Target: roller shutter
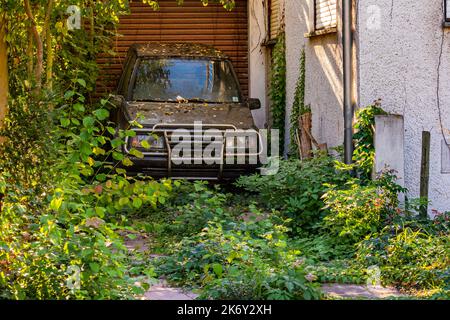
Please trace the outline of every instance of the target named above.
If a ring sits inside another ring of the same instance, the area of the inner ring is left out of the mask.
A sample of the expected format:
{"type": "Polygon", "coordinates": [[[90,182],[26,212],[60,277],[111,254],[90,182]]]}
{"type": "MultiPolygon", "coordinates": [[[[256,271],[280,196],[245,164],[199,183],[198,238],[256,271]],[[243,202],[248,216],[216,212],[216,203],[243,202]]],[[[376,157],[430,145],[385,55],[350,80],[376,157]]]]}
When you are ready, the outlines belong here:
{"type": "Polygon", "coordinates": [[[317,30],[329,28],[336,27],[337,15],[337,0],[315,0],[315,29],[317,30]]]}
{"type": "Polygon", "coordinates": [[[271,0],[270,3],[270,14],[269,12],[270,18],[270,39],[275,39],[278,35],[280,31],[281,13],[282,15],[281,11],[280,0],[271,0]]]}
{"type": "Polygon", "coordinates": [[[130,4],[131,14],[120,17],[118,32],[119,36],[115,40],[115,50],[118,56],[112,57],[103,56],[98,60],[101,65],[101,75],[97,87],[97,92],[101,93],[114,90],[122,70],[124,58],[130,45],[134,43],[159,42],[167,43],[180,42],[188,42],[208,44],[212,45],[226,53],[233,63],[245,96],[248,96],[248,25],[247,0],[236,0],[236,7],[233,11],[229,12],[219,5],[210,3],[207,7],[203,6],[199,0],[185,0],[183,6],[178,6],[175,0],[160,0],[160,11],[154,11],[147,5],[135,0],[130,4]]]}

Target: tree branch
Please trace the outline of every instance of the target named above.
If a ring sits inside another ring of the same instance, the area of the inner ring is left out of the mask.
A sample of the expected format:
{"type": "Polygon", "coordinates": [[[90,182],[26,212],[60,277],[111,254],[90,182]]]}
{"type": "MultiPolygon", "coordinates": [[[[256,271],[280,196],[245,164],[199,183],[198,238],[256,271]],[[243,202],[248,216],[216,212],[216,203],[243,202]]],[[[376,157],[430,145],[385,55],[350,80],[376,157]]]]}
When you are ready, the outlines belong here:
{"type": "Polygon", "coordinates": [[[28,0],[24,0],[25,9],[27,17],[31,22],[31,30],[35,40],[37,49],[37,63],[35,67],[35,72],[34,70],[35,76],[36,86],[38,90],[41,88],[42,81],[43,65],[43,44],[42,39],[37,29],[37,25],[31,10],[30,1],[28,0]]]}

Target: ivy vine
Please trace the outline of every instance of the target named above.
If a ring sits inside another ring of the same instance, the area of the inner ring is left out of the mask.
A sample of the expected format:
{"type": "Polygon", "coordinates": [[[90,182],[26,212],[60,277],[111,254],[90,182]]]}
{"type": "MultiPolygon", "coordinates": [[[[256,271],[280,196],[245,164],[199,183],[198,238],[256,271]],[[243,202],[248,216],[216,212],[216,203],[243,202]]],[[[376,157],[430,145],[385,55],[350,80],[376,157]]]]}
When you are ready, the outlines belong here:
{"type": "Polygon", "coordinates": [[[290,138],[291,142],[290,147],[290,154],[293,158],[298,156],[298,148],[301,147],[297,145],[296,134],[299,127],[299,117],[304,114],[310,112],[311,110],[310,106],[305,106],[305,97],[306,75],[306,56],[304,47],[301,52],[300,59],[300,63],[299,76],[297,81],[290,121],[291,125],[290,130],[290,138]]]}
{"type": "Polygon", "coordinates": [[[286,54],[285,56],[286,46],[285,35],[283,31],[278,37],[272,53],[272,69],[270,83],[270,89],[269,93],[271,101],[271,110],[274,129],[279,129],[280,133],[280,149],[284,154],[284,146],[286,107],[286,54]]]}
{"type": "Polygon", "coordinates": [[[362,180],[370,180],[374,164],[375,155],[374,136],[375,116],[388,114],[381,108],[381,101],[376,101],[371,105],[359,110],[356,114],[355,133],[353,136],[355,143],[355,149],[353,155],[353,160],[357,168],[358,174],[362,180]]]}

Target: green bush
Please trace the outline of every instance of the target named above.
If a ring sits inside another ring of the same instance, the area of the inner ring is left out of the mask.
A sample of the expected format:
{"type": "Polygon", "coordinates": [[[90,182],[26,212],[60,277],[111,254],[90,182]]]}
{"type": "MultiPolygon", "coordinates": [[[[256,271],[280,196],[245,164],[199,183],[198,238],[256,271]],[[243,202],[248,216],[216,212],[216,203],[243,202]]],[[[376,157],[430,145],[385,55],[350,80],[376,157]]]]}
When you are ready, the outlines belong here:
{"type": "Polygon", "coordinates": [[[21,194],[7,184],[4,179],[0,179],[1,192],[5,194],[2,203],[2,213],[0,223],[0,287],[4,288],[5,298],[24,299],[101,299],[128,298],[142,292],[142,288],[136,287],[127,270],[127,251],[118,232],[124,228],[124,217],[120,218],[127,210],[136,209],[137,199],[143,203],[157,204],[162,192],[170,188],[169,184],[158,184],[153,182],[129,181],[129,179],[113,176],[103,184],[87,186],[79,176],[68,175],[61,180],[65,183],[56,187],[53,193],[42,198],[31,193],[21,194]],[[79,272],[79,288],[70,288],[71,276],[76,268],[79,272]]]}
{"type": "Polygon", "coordinates": [[[353,138],[355,142],[355,148],[353,156],[358,173],[363,180],[370,180],[374,165],[375,150],[374,137],[375,115],[383,115],[387,114],[381,107],[380,101],[376,101],[373,105],[368,106],[357,111],[355,118],[356,118],[356,122],[354,126],[355,132],[353,138]]]}
{"type": "Polygon", "coordinates": [[[308,281],[301,265],[296,263],[299,252],[289,249],[287,243],[287,229],[283,221],[274,214],[269,217],[254,211],[255,217],[248,222],[231,220],[210,222],[209,226],[196,236],[185,239],[174,247],[172,255],[159,261],[157,270],[167,276],[169,280],[186,285],[202,286],[202,298],[227,299],[307,299],[317,298],[319,294],[314,284],[308,281]]]}
{"type": "Polygon", "coordinates": [[[326,214],[322,197],[329,189],[328,184],[342,185],[348,178],[348,173],[344,171],[337,171],[335,168],[335,160],[331,157],[322,155],[316,158],[303,161],[298,160],[280,161],[280,171],[275,176],[264,176],[256,175],[248,177],[241,177],[236,184],[248,191],[256,194],[258,204],[268,208],[273,208],[282,212],[285,217],[291,219],[291,227],[296,234],[309,233],[314,233],[318,225],[326,214]]]}
{"type": "Polygon", "coordinates": [[[347,182],[344,188],[336,186],[330,186],[330,189],[323,197],[325,203],[329,213],[323,220],[323,226],[338,242],[350,244],[356,243],[363,239],[368,235],[379,231],[384,225],[388,217],[395,213],[398,206],[398,193],[404,190],[395,183],[396,177],[389,172],[385,172],[376,180],[366,185],[361,185],[359,180],[351,180],[347,182]]]}
{"type": "MultiPolygon", "coordinates": [[[[14,152],[5,152],[0,162],[0,194],[1,198],[0,231],[0,285],[4,298],[21,299],[107,299],[131,297],[142,291],[127,272],[127,253],[118,232],[126,227],[128,213],[140,210],[145,206],[155,207],[167,198],[172,186],[170,181],[135,180],[127,177],[122,168],[110,166],[104,162],[111,155],[126,166],[130,160],[119,152],[124,138],[136,134],[129,130],[119,131],[117,137],[112,137],[113,128],[106,124],[108,100],[101,100],[91,111],[84,107],[84,96],[76,92],[76,87],[84,81],[74,81],[74,87],[63,98],[64,105],[57,112],[60,123],[54,126],[51,139],[43,140],[52,144],[53,153],[45,154],[46,144],[36,143],[31,151],[27,149],[32,142],[17,145],[14,152]],[[79,276],[79,288],[72,289],[69,284],[75,271],[79,276]],[[18,160],[22,154],[28,160],[23,164],[18,160]]],[[[2,147],[2,151],[12,150],[15,139],[10,138],[2,147]]],[[[7,125],[6,131],[9,138],[16,131],[7,125]]],[[[37,131],[36,136],[28,138],[42,141],[37,131]]],[[[29,108],[36,107],[30,103],[29,108]]]]}
{"type": "Polygon", "coordinates": [[[401,225],[387,226],[382,232],[371,237],[363,241],[358,245],[357,260],[364,265],[375,265],[380,268],[382,279],[385,284],[392,285],[409,289],[430,289],[448,286],[450,282],[449,265],[450,267],[450,257],[448,253],[450,248],[449,235],[436,235],[430,234],[422,230],[417,230],[401,225]]]}
{"type": "Polygon", "coordinates": [[[163,207],[149,213],[146,217],[152,219],[153,230],[156,230],[165,237],[173,237],[176,239],[180,239],[186,236],[197,234],[208,225],[208,222],[218,218],[225,218],[231,215],[226,209],[226,205],[230,195],[225,194],[220,191],[218,185],[214,188],[209,188],[207,182],[199,182],[189,183],[184,181],[178,182],[170,198],[163,207]]]}

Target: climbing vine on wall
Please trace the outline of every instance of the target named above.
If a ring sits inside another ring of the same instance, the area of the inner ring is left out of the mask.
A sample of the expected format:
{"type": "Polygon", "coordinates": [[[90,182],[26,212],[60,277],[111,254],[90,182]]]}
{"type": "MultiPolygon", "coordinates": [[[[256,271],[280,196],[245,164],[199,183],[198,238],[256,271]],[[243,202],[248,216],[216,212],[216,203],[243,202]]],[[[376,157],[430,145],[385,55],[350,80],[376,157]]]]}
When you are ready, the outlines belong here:
{"type": "Polygon", "coordinates": [[[387,113],[381,108],[381,101],[377,100],[371,105],[357,111],[356,115],[355,132],[353,138],[355,142],[355,149],[353,155],[353,159],[358,169],[358,173],[363,180],[370,180],[374,164],[375,154],[374,137],[375,115],[383,115],[387,113]]]}
{"type": "Polygon", "coordinates": [[[280,129],[280,148],[283,153],[284,151],[285,121],[286,111],[286,73],[285,36],[284,32],[278,36],[277,41],[272,54],[272,69],[270,83],[270,88],[271,110],[273,122],[273,129],[280,129]]]}
{"type": "Polygon", "coordinates": [[[299,148],[296,137],[297,130],[299,129],[299,117],[303,114],[307,113],[311,111],[310,106],[306,106],[305,103],[306,67],[306,56],[304,47],[301,52],[300,59],[300,66],[299,75],[296,86],[290,121],[291,125],[290,130],[290,155],[294,157],[298,157],[298,148],[299,148]]]}

